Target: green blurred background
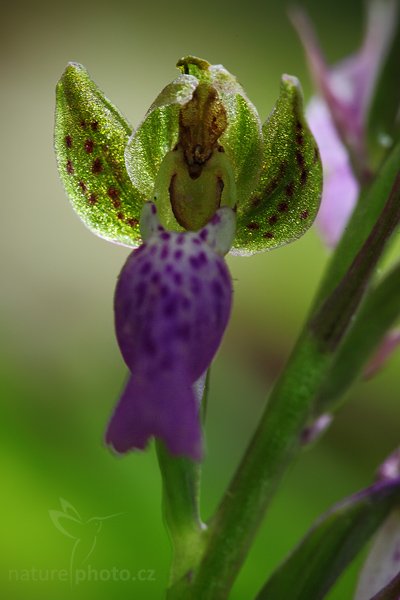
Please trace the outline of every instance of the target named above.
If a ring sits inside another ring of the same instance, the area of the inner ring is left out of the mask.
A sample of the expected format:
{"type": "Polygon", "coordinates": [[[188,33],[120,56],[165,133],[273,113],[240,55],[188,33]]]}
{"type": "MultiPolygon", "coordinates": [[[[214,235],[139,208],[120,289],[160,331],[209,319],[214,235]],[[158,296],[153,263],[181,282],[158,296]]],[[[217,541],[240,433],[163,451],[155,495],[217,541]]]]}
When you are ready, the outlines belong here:
{"type": "MultiPolygon", "coordinates": [[[[289,24],[284,3],[268,1],[153,2],[113,1],[28,2],[15,0],[2,8],[1,37],[1,250],[2,270],[1,303],[1,465],[2,473],[0,553],[1,596],[11,600],[161,598],[167,581],[170,550],[160,515],[160,480],[154,450],[117,459],[102,445],[103,431],[126,374],[113,334],[112,299],[116,277],[129,250],[108,244],[88,232],[70,209],[57,174],[52,145],[55,84],[69,59],[83,63],[101,88],[134,126],[163,86],[176,75],[174,64],[184,54],[194,54],[223,65],[236,75],[265,119],[272,107],[283,71],[300,76],[307,99],[312,93],[299,42],[289,24]],[[61,510],[59,498],[65,498],[81,515],[82,540],[89,545],[94,541],[87,519],[123,513],[104,521],[79,585],[60,580],[69,567],[74,540],[54,526],[48,510],[61,510]]],[[[287,248],[250,258],[228,258],[235,283],[234,312],[214,369],[207,428],[207,453],[203,479],[203,504],[205,517],[213,509],[236,464],[263,407],[266,395],[292,347],[328,256],[313,229],[305,238],[287,248]]],[[[337,500],[370,482],[376,467],[398,442],[398,371],[400,364],[398,356],[372,382],[357,384],[325,438],[297,462],[284,481],[231,595],[234,600],[252,598],[266,577],[321,512],[337,500]]],[[[318,0],[303,2],[317,24],[329,59],[333,61],[354,49],[361,38],[362,2],[334,1],[327,10],[318,0]]],[[[359,559],[328,597],[332,600],[351,599],[359,559]]]]}

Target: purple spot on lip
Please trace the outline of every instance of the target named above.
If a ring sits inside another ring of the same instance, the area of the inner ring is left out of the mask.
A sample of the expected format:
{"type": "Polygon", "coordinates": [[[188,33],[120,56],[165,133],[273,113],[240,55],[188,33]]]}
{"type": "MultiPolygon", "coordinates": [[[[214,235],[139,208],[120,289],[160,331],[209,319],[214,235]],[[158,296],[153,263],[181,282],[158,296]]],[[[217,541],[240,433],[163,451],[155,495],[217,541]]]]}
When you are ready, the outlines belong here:
{"type": "Polygon", "coordinates": [[[135,292],[137,296],[137,306],[140,307],[144,300],[146,292],[146,284],[143,282],[141,282],[137,284],[135,288],[135,292]]]}
{"type": "Polygon", "coordinates": [[[152,266],[150,261],[146,261],[141,267],[139,271],[140,274],[143,275],[148,274],[151,270],[151,268],[152,266]]]}
{"type": "Polygon", "coordinates": [[[152,283],[158,283],[160,280],[160,273],[156,272],[152,275],[151,279],[152,283]]]}
{"type": "Polygon", "coordinates": [[[173,267],[169,262],[165,267],[165,272],[167,273],[171,273],[173,271],[173,267]]]}
{"type": "Polygon", "coordinates": [[[191,256],[189,260],[190,264],[193,268],[197,270],[199,267],[198,261],[197,257],[193,256],[191,256]]]}
{"type": "Polygon", "coordinates": [[[161,239],[165,240],[169,240],[170,238],[170,233],[169,233],[165,231],[160,235],[161,239]]]}
{"type": "Polygon", "coordinates": [[[216,296],[220,297],[223,295],[224,291],[222,286],[219,280],[215,279],[212,282],[211,287],[213,292],[216,296]]]}
{"type": "Polygon", "coordinates": [[[196,256],[191,256],[189,260],[190,263],[193,268],[197,270],[198,269],[204,266],[208,263],[208,260],[206,255],[205,252],[201,252],[196,256]]]}
{"type": "Polygon", "coordinates": [[[179,246],[180,245],[184,244],[185,240],[184,234],[180,233],[176,238],[176,242],[179,246]]]}
{"type": "Polygon", "coordinates": [[[211,220],[211,224],[215,225],[220,223],[221,219],[221,218],[217,213],[215,213],[211,220]]]}
{"type": "Polygon", "coordinates": [[[172,299],[165,304],[163,311],[165,316],[167,317],[171,317],[175,315],[177,311],[178,307],[176,302],[176,298],[173,297],[172,299]]]}
{"type": "Polygon", "coordinates": [[[199,238],[195,237],[193,238],[191,239],[193,240],[191,240],[193,244],[199,245],[201,242],[199,238]]]}
{"type": "Polygon", "coordinates": [[[189,309],[191,306],[191,301],[185,296],[181,298],[182,307],[185,309],[189,309]]]}
{"type": "Polygon", "coordinates": [[[152,204],[151,206],[151,210],[152,214],[156,214],[157,210],[155,204],[152,204]]]}
{"type": "Polygon", "coordinates": [[[174,276],[173,276],[175,284],[177,285],[181,285],[183,281],[183,278],[181,273],[174,273],[174,276]]]}
{"type": "Polygon", "coordinates": [[[166,297],[169,293],[170,290],[169,290],[168,286],[164,285],[160,287],[160,294],[162,297],[166,297]]]}
{"type": "Polygon", "coordinates": [[[208,263],[208,260],[206,255],[204,251],[200,252],[197,258],[200,265],[204,265],[208,263]]]}
{"type": "Polygon", "coordinates": [[[153,339],[150,336],[146,335],[143,340],[142,347],[144,352],[149,355],[152,355],[156,354],[157,350],[156,344],[155,344],[153,339]]]}
{"type": "Polygon", "coordinates": [[[190,279],[190,288],[193,294],[198,294],[201,290],[201,282],[197,277],[193,276],[190,279]]]}
{"type": "Polygon", "coordinates": [[[174,257],[177,261],[178,260],[183,256],[183,251],[180,249],[179,249],[174,252],[174,257]]]}
{"type": "Polygon", "coordinates": [[[162,370],[169,370],[173,368],[174,364],[174,360],[169,354],[165,354],[159,363],[159,368],[162,370]]]}
{"type": "Polygon", "coordinates": [[[204,229],[199,233],[200,237],[202,240],[206,240],[209,234],[209,233],[208,229],[204,229]]]}
{"type": "Polygon", "coordinates": [[[161,250],[160,257],[163,260],[167,258],[169,254],[169,249],[167,245],[164,245],[161,250]]]}
{"type": "Polygon", "coordinates": [[[187,341],[190,336],[190,325],[186,323],[182,323],[175,331],[175,335],[179,338],[187,341]]]}

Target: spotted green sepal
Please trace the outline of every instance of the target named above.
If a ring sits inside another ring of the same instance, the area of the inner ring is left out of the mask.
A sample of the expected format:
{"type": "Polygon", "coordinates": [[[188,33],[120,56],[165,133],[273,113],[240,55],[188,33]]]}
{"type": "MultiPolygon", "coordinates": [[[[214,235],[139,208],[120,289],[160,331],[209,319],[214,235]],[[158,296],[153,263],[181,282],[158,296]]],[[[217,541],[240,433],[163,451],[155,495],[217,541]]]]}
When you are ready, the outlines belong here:
{"type": "Polygon", "coordinates": [[[322,188],[322,170],[318,148],[304,118],[302,92],[298,81],[295,77],[284,75],[281,82],[280,95],[271,114],[263,126],[264,145],[262,170],[258,185],[244,204],[238,204],[237,217],[237,232],[232,253],[241,254],[249,254],[275,248],[288,243],[302,236],[312,224],[319,208],[322,188]]]}
{"type": "Polygon", "coordinates": [[[147,200],[151,199],[154,186],[163,158],[177,144],[179,131],[179,115],[181,107],[190,100],[199,81],[191,75],[182,75],[166,86],[156,99],[149,109],[144,119],[134,131],[131,136],[125,150],[125,158],[127,170],[134,186],[145,196],[147,200]]]}
{"type": "Polygon", "coordinates": [[[107,100],[82,66],[70,62],[57,85],[56,93],[55,146],[60,175],[73,207],[86,226],[96,234],[109,241],[129,246],[136,246],[140,242],[139,221],[140,210],[145,198],[132,185],[125,166],[124,151],[132,129],[115,107],[107,100]]]}

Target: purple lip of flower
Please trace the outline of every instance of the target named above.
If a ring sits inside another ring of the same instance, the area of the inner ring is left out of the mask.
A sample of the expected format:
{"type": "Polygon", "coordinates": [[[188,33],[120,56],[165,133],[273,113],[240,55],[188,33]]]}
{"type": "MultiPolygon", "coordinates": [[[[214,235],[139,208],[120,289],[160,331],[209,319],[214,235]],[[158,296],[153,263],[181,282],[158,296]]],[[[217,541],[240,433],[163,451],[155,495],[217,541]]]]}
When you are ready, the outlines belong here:
{"type": "Polygon", "coordinates": [[[337,128],[343,140],[352,150],[361,172],[365,172],[367,168],[367,162],[365,142],[365,119],[379,70],[393,36],[398,6],[395,0],[370,0],[367,4],[367,20],[364,40],[358,52],[348,57],[333,67],[327,66],[312,26],[304,12],[300,9],[292,10],[290,14],[293,23],[299,35],[307,56],[311,72],[316,85],[328,106],[337,128]]]}
{"type": "Polygon", "coordinates": [[[202,455],[201,428],[193,385],[209,366],[219,346],[230,315],[232,292],[231,277],[222,255],[228,251],[233,239],[235,218],[233,211],[227,207],[221,208],[201,231],[180,233],[166,231],[159,225],[154,204],[146,203],[142,212],[141,227],[144,243],[130,255],[120,274],[115,293],[115,320],[117,337],[120,349],[131,375],[108,427],[105,440],[118,452],[145,448],[151,436],[162,438],[171,454],[188,456],[199,461],[202,455]]]}

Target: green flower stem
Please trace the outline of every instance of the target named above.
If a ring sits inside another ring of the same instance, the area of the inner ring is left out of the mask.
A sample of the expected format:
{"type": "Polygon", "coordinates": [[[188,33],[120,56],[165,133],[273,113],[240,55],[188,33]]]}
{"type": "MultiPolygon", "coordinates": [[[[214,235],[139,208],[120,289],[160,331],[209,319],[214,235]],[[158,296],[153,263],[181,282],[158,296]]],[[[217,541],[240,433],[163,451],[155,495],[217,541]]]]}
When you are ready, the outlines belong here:
{"type": "Polygon", "coordinates": [[[396,177],[388,199],[372,230],[341,281],[321,305],[316,314],[311,320],[311,326],[315,331],[317,337],[324,346],[335,349],[341,341],[346,330],[368,286],[377,265],[389,240],[400,221],[400,172],[396,177]]]}
{"type": "Polygon", "coordinates": [[[175,584],[197,564],[202,554],[206,529],[200,518],[199,507],[199,501],[201,466],[187,458],[171,456],[161,441],[157,440],[156,445],[163,486],[163,505],[165,522],[170,536],[173,548],[173,557],[170,578],[170,585],[175,584]]]}
{"type": "Polygon", "coordinates": [[[366,240],[383,209],[389,196],[395,179],[399,171],[400,159],[400,140],[394,147],[383,165],[378,176],[367,190],[362,191],[352,216],[336,249],[332,256],[316,297],[311,311],[314,312],[317,307],[339,283],[347,271],[359,249],[366,240]]]}
{"type": "Polygon", "coordinates": [[[322,413],[326,411],[328,406],[330,411],[335,407],[336,401],[340,401],[343,394],[358,377],[366,363],[386,333],[394,324],[400,315],[400,264],[398,264],[368,295],[337,354],[328,378],[320,391],[317,412],[322,413]]]}
{"type": "MultiPolygon", "coordinates": [[[[160,440],[156,440],[156,448],[163,486],[163,505],[165,521],[171,540],[173,548],[173,557],[170,576],[170,585],[180,587],[180,580],[190,573],[195,565],[199,563],[203,551],[207,529],[201,519],[199,506],[201,470],[201,465],[184,457],[172,456],[160,440]]],[[[204,388],[202,392],[198,392],[201,399],[201,419],[204,424],[206,415],[211,369],[208,369],[204,382],[204,388]]]]}
{"type": "Polygon", "coordinates": [[[375,224],[339,282],[328,295],[311,318],[297,344],[287,366],[272,393],[263,416],[246,453],[210,525],[209,537],[203,560],[195,576],[192,586],[193,596],[213,600],[226,598],[276,488],[287,467],[299,450],[301,433],[313,413],[318,392],[325,381],[333,364],[336,352],[352,321],[367,290],[376,265],[400,219],[400,176],[397,175],[391,192],[385,203],[375,224]]]}
{"type": "Polygon", "coordinates": [[[227,598],[234,579],[245,557],[263,517],[268,504],[284,471],[300,448],[300,434],[309,419],[312,402],[315,392],[319,387],[331,361],[331,357],[320,352],[317,345],[309,334],[300,340],[284,373],[271,395],[263,417],[240,466],[224,497],[216,514],[210,524],[209,537],[203,561],[195,579],[192,592],[194,598],[213,600],[227,598]]]}

